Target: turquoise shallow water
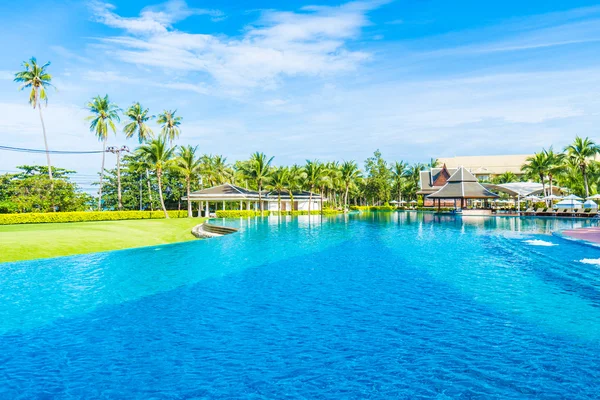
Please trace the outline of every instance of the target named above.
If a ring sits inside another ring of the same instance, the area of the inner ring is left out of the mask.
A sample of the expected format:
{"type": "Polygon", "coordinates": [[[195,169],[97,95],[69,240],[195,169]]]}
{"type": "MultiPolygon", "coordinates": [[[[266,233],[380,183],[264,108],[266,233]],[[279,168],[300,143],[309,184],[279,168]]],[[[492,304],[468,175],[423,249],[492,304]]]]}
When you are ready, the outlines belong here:
{"type": "Polygon", "coordinates": [[[415,213],[375,213],[326,219],[315,218],[217,221],[243,229],[234,235],[206,241],[29,262],[0,264],[0,398],[514,398],[597,398],[600,387],[600,249],[551,236],[552,231],[582,226],[582,221],[543,219],[441,217],[415,213]]]}

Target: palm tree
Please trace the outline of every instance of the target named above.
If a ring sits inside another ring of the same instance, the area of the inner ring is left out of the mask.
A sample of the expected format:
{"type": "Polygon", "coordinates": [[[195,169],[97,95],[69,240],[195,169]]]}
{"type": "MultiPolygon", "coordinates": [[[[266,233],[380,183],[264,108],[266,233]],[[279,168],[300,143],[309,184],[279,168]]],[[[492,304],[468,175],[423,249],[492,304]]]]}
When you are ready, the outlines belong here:
{"type": "Polygon", "coordinates": [[[124,114],[132,121],[123,128],[127,139],[137,134],[138,138],[140,144],[153,138],[153,132],[146,122],[155,117],[148,115],[150,109],[143,109],[140,103],[138,101],[128,108],[124,114]]]}
{"type": "Polygon", "coordinates": [[[41,105],[42,101],[47,105],[48,100],[46,90],[49,87],[54,87],[51,83],[52,77],[45,69],[51,64],[48,62],[40,66],[37,61],[33,56],[30,60],[23,62],[24,71],[21,71],[15,74],[14,81],[20,83],[19,90],[30,88],[29,102],[33,108],[38,108],[42,127],[44,143],[46,152],[49,179],[52,181],[52,169],[46,132],[43,118],[41,105]]]}
{"type": "Polygon", "coordinates": [[[294,196],[293,191],[301,189],[301,182],[306,178],[306,173],[303,167],[299,165],[295,164],[289,168],[288,177],[288,192],[290,196],[291,211],[294,211],[294,196]]]}
{"type": "Polygon", "coordinates": [[[354,161],[345,161],[341,166],[341,179],[344,184],[344,212],[347,212],[348,208],[348,197],[349,189],[351,185],[356,179],[361,177],[362,174],[358,167],[357,163],[354,161]]]}
{"type": "Polygon", "coordinates": [[[565,168],[564,167],[565,155],[561,153],[554,153],[552,146],[547,150],[542,150],[545,154],[547,161],[546,159],[548,165],[547,170],[548,178],[550,189],[550,195],[554,194],[553,193],[553,180],[554,176],[563,172],[565,168]]]}
{"type": "Polygon", "coordinates": [[[102,163],[100,177],[98,207],[100,212],[102,208],[102,190],[107,140],[109,128],[116,134],[115,122],[119,122],[120,118],[118,114],[119,110],[116,104],[110,101],[108,95],[102,97],[98,95],[91,100],[87,105],[88,110],[93,114],[86,119],[92,122],[90,124],[90,129],[103,144],[102,163]]]}
{"type": "Polygon", "coordinates": [[[183,117],[178,116],[174,116],[177,110],[171,111],[166,110],[162,112],[164,113],[158,115],[157,123],[161,124],[162,128],[161,133],[164,137],[169,139],[170,146],[172,146],[172,141],[180,136],[180,125],[183,117]]]}
{"type": "Polygon", "coordinates": [[[281,215],[281,193],[287,190],[289,182],[289,172],[288,168],[282,167],[274,170],[271,175],[269,184],[267,186],[269,190],[276,191],[278,196],[278,214],[281,215]]]}
{"type": "Polygon", "coordinates": [[[439,167],[439,160],[435,158],[431,158],[429,163],[428,168],[431,169],[439,167]]]}
{"type": "Polygon", "coordinates": [[[513,172],[509,171],[506,172],[500,175],[496,176],[492,179],[492,183],[497,184],[502,184],[514,182],[516,182],[520,179],[513,172]]]}
{"type": "Polygon", "coordinates": [[[159,195],[162,209],[166,218],[169,218],[165,205],[162,188],[162,178],[164,171],[172,165],[172,160],[174,149],[170,147],[167,147],[164,137],[160,137],[138,147],[138,150],[140,154],[151,167],[154,171],[156,175],[158,183],[159,195]]]}
{"type": "Polygon", "coordinates": [[[545,178],[548,173],[548,166],[549,168],[548,158],[544,152],[539,152],[541,153],[536,153],[532,156],[528,157],[525,164],[521,167],[521,171],[525,172],[529,178],[539,179],[542,184],[543,191],[544,195],[546,193],[545,186],[545,178]]]}
{"type": "Polygon", "coordinates": [[[175,161],[175,165],[178,171],[180,171],[185,178],[186,184],[188,211],[188,217],[190,218],[193,216],[192,211],[192,205],[190,197],[191,191],[191,180],[197,178],[200,172],[202,164],[202,160],[196,156],[197,147],[187,146],[181,146],[179,150],[178,156],[175,161]]]}
{"type": "Polygon", "coordinates": [[[274,157],[268,158],[264,153],[256,152],[250,156],[250,160],[242,166],[244,175],[249,179],[254,181],[257,185],[259,196],[259,200],[261,216],[263,215],[264,207],[262,200],[262,190],[264,186],[270,179],[271,168],[271,163],[274,157]]]}
{"type": "Polygon", "coordinates": [[[577,136],[572,144],[564,148],[567,155],[567,157],[574,163],[578,165],[583,178],[586,198],[589,197],[589,193],[588,176],[587,171],[591,160],[598,154],[600,154],[600,147],[593,141],[586,137],[585,139],[577,136]]]}
{"type": "MultiPolygon", "coordinates": [[[[399,162],[395,162],[392,167],[392,177],[394,182],[394,186],[395,186],[398,193],[398,203],[400,204],[402,197],[402,186],[403,182],[406,177],[406,172],[408,165],[405,161],[401,161],[399,162]]],[[[434,166],[430,168],[435,168],[437,165],[437,159],[434,164],[433,159],[430,165],[434,166]]]]}
{"type": "Polygon", "coordinates": [[[312,197],[314,188],[320,184],[321,179],[324,172],[324,165],[317,160],[311,161],[307,160],[305,168],[305,184],[309,191],[309,197],[308,214],[311,215],[312,197]]]}

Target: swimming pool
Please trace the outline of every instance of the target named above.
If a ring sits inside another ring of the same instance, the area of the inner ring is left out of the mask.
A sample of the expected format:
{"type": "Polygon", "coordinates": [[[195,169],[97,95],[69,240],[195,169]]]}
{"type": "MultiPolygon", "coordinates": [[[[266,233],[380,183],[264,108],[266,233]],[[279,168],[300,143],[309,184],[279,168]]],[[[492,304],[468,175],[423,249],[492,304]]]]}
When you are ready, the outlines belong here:
{"type": "Polygon", "coordinates": [[[550,232],[584,225],[571,220],[437,216],[413,213],[370,213],[329,218],[228,220],[222,223],[243,228],[239,233],[205,241],[26,262],[0,264],[0,398],[373,398],[597,398],[600,384],[600,249],[555,237],[550,232]]]}

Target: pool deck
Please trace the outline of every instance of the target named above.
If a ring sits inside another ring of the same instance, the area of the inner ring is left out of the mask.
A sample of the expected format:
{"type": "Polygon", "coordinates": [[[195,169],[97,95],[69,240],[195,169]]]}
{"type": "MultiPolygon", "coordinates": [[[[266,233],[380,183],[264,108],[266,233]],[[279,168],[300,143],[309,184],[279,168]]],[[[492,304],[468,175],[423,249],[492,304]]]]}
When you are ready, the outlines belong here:
{"type": "Polygon", "coordinates": [[[569,230],[562,231],[561,234],[575,239],[582,240],[589,242],[595,243],[596,244],[600,244],[600,227],[587,227],[589,228],[584,228],[569,230]]]}

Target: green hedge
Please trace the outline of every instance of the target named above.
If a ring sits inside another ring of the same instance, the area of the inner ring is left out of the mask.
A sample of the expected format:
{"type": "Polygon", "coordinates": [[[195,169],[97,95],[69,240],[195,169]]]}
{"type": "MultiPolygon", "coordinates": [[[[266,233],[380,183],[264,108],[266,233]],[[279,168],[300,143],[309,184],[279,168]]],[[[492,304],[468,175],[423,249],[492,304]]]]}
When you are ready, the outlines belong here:
{"type": "Polygon", "coordinates": [[[392,211],[396,210],[396,207],[388,205],[385,205],[381,206],[349,206],[350,210],[367,211],[392,211]]]}
{"type": "MultiPolygon", "coordinates": [[[[163,219],[165,214],[161,211],[103,211],[101,212],[68,212],[44,213],[0,214],[0,225],[39,223],[56,223],[77,222],[100,221],[130,220],[139,219],[163,219]]],[[[175,210],[167,212],[171,218],[183,218],[187,217],[187,211],[180,211],[175,210]]]]}
{"type": "MultiPolygon", "coordinates": [[[[215,215],[219,218],[243,218],[260,217],[261,214],[260,211],[248,210],[217,210],[215,215]]],[[[269,211],[263,211],[263,216],[269,216],[269,211]]]]}
{"type": "MultiPolygon", "coordinates": [[[[261,216],[260,211],[246,210],[216,210],[216,218],[248,218],[259,217],[261,216]]],[[[308,211],[281,211],[280,216],[291,216],[308,215],[308,211]]],[[[342,212],[337,210],[331,209],[324,209],[322,213],[324,215],[334,215],[339,214],[342,212]]],[[[278,216],[278,211],[264,211],[262,216],[278,216]]],[[[311,215],[321,215],[321,211],[317,210],[311,210],[311,215]]]]}

